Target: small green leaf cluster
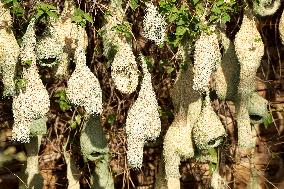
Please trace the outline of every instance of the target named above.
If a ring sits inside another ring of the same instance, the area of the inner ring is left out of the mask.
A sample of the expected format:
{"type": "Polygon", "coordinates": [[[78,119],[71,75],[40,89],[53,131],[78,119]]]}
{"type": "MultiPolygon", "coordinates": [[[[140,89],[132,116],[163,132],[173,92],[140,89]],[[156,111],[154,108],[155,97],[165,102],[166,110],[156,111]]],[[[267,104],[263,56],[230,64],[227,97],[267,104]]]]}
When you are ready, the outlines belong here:
{"type": "Polygon", "coordinates": [[[3,3],[8,6],[11,10],[11,14],[12,13],[19,17],[20,15],[21,17],[24,13],[24,10],[20,3],[20,0],[3,0],[3,3]]]}
{"type": "Polygon", "coordinates": [[[130,6],[132,10],[135,10],[139,5],[139,0],[130,0],[130,6]]]}
{"type": "Polygon", "coordinates": [[[54,101],[59,104],[60,109],[64,112],[71,109],[71,105],[68,99],[67,100],[66,91],[62,90],[60,90],[56,92],[54,96],[54,97],[58,98],[54,101]]]}
{"type": "Polygon", "coordinates": [[[212,23],[216,23],[225,24],[225,23],[230,21],[231,17],[230,18],[230,13],[232,13],[236,12],[237,8],[236,3],[235,1],[231,1],[227,2],[224,0],[216,0],[218,1],[214,1],[211,8],[209,16],[209,21],[212,23]]]}
{"type": "Polygon", "coordinates": [[[263,122],[265,129],[267,129],[269,125],[273,122],[273,117],[271,113],[270,113],[265,117],[263,117],[263,122]]]}
{"type": "Polygon", "coordinates": [[[48,3],[39,2],[38,4],[37,2],[36,9],[36,19],[40,20],[41,19],[47,19],[49,17],[56,19],[58,19],[58,17],[57,8],[55,6],[47,4],[48,3]]]}
{"type": "Polygon", "coordinates": [[[184,38],[195,39],[199,35],[201,31],[208,31],[208,26],[213,24],[218,25],[224,24],[230,20],[230,14],[235,12],[237,8],[235,0],[228,0],[229,2],[224,1],[226,0],[211,0],[207,1],[199,0],[190,0],[186,3],[180,5],[177,0],[161,0],[159,4],[159,8],[161,12],[165,17],[168,23],[170,24],[167,38],[167,42],[174,47],[177,47],[184,38]],[[206,22],[202,21],[203,18],[205,18],[206,22]]]}
{"type": "Polygon", "coordinates": [[[85,12],[79,8],[76,8],[74,14],[72,18],[72,22],[73,21],[82,27],[85,27],[87,23],[88,22],[93,23],[93,19],[91,15],[90,14],[85,12]]]}
{"type": "Polygon", "coordinates": [[[108,116],[107,121],[110,125],[113,125],[116,119],[116,115],[112,114],[108,116]]]}
{"type": "Polygon", "coordinates": [[[126,21],[122,22],[121,24],[117,24],[113,29],[117,32],[123,35],[124,35],[127,40],[131,39],[132,35],[132,24],[126,21]]]}
{"type": "Polygon", "coordinates": [[[71,120],[67,123],[69,123],[71,128],[73,129],[77,128],[77,125],[78,127],[81,123],[82,119],[81,115],[77,114],[79,115],[76,115],[74,119],[71,120]]]}
{"type": "Polygon", "coordinates": [[[29,67],[32,63],[32,60],[25,60],[27,61],[22,61],[20,62],[21,66],[25,67],[29,67]]]}
{"type": "Polygon", "coordinates": [[[175,47],[179,46],[178,45],[185,36],[189,36],[198,31],[193,27],[198,23],[198,21],[195,16],[190,15],[190,10],[188,5],[187,4],[183,4],[179,6],[176,0],[161,0],[159,6],[161,13],[166,16],[165,17],[167,22],[174,26],[168,34],[166,41],[171,45],[175,47]]]}
{"type": "Polygon", "coordinates": [[[20,77],[16,77],[15,80],[16,91],[25,90],[28,82],[27,80],[19,76],[20,77]]]}
{"type": "Polygon", "coordinates": [[[215,148],[211,148],[207,150],[209,151],[208,152],[211,160],[212,160],[214,161],[210,161],[209,164],[209,172],[212,174],[217,168],[217,166],[218,162],[213,160],[218,160],[218,156],[217,152],[215,148]]]}

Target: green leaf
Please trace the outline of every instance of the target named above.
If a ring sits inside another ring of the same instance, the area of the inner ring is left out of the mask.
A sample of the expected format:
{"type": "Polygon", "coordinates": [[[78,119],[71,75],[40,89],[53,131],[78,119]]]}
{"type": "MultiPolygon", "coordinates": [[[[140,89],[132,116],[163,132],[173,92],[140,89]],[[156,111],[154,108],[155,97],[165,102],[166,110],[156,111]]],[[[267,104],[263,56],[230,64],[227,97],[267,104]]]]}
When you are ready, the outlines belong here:
{"type": "Polygon", "coordinates": [[[266,117],[263,118],[263,123],[265,127],[265,129],[267,129],[269,125],[273,122],[273,117],[270,112],[266,117]]]}
{"type": "Polygon", "coordinates": [[[125,34],[123,35],[128,39],[130,39],[132,36],[132,30],[131,32],[132,28],[132,25],[130,23],[126,21],[126,22],[121,23],[123,24],[117,24],[116,27],[115,25],[113,29],[119,33],[125,34]]]}
{"type": "Polygon", "coordinates": [[[93,18],[90,14],[85,12],[82,10],[78,8],[76,8],[74,14],[72,18],[72,22],[73,21],[79,25],[83,27],[85,27],[87,22],[87,21],[91,23],[93,23],[93,18]]]}
{"type": "Polygon", "coordinates": [[[61,98],[63,96],[67,97],[66,96],[66,95],[65,91],[61,90],[62,91],[57,91],[54,96],[56,97],[60,97],[61,98]]]}
{"type": "Polygon", "coordinates": [[[166,71],[167,71],[168,74],[172,73],[174,70],[174,68],[172,67],[168,67],[166,71]]]}
{"type": "Polygon", "coordinates": [[[84,16],[85,20],[91,23],[93,23],[93,17],[88,13],[84,13],[84,16]]]}
{"type": "Polygon", "coordinates": [[[16,89],[19,90],[25,89],[27,85],[28,81],[26,79],[22,78],[16,78],[15,81],[16,89]]]}
{"type": "Polygon", "coordinates": [[[66,92],[63,90],[59,90],[61,91],[57,91],[54,96],[55,97],[60,98],[54,101],[57,102],[59,105],[60,109],[64,112],[71,109],[71,103],[70,105],[68,98],[67,100],[66,92]]]}
{"type": "Polygon", "coordinates": [[[53,18],[58,19],[58,17],[57,13],[52,11],[48,11],[47,14],[49,16],[53,18]]]}
{"type": "Polygon", "coordinates": [[[216,4],[214,4],[211,10],[212,12],[216,14],[220,14],[221,12],[220,6],[219,8],[216,4]]]}
{"type": "Polygon", "coordinates": [[[52,18],[58,19],[57,8],[55,6],[47,4],[48,3],[39,2],[36,7],[37,11],[36,18],[39,19],[44,18],[42,17],[47,18],[47,16],[50,17],[54,17],[52,18]]]}
{"type": "Polygon", "coordinates": [[[181,18],[175,23],[179,26],[181,26],[186,24],[185,20],[181,18]]]}
{"type": "Polygon", "coordinates": [[[18,16],[22,16],[24,12],[24,10],[21,6],[19,2],[15,1],[13,1],[13,4],[11,12],[17,15],[18,16]]]}
{"type": "Polygon", "coordinates": [[[12,3],[14,1],[12,0],[2,0],[4,4],[12,3]]]}
{"type": "Polygon", "coordinates": [[[113,125],[114,121],[115,123],[116,117],[114,114],[112,114],[108,116],[107,120],[110,125],[113,125]]]}
{"type": "Polygon", "coordinates": [[[38,19],[39,18],[44,14],[44,11],[41,9],[40,8],[37,12],[36,18],[38,19]]]}
{"type": "Polygon", "coordinates": [[[178,26],[176,29],[175,35],[180,35],[181,36],[185,34],[188,29],[186,27],[182,26],[178,26]]]}
{"type": "Polygon", "coordinates": [[[21,65],[24,66],[30,66],[32,64],[32,60],[27,60],[25,61],[21,61],[21,65]]]}
{"type": "Polygon", "coordinates": [[[210,162],[209,165],[209,171],[211,175],[216,169],[217,167],[217,164],[215,163],[210,162]]]}
{"type": "Polygon", "coordinates": [[[139,0],[130,0],[130,6],[132,10],[134,10],[139,6],[138,1],[139,0]]]}
{"type": "Polygon", "coordinates": [[[72,122],[70,123],[69,123],[71,128],[74,129],[77,127],[77,123],[76,122],[72,122]]]}
{"type": "Polygon", "coordinates": [[[178,14],[174,13],[172,15],[171,13],[168,17],[168,21],[172,23],[173,22],[178,19],[178,14]]]}
{"type": "MultiPolygon", "coordinates": [[[[211,148],[209,149],[208,150],[209,154],[211,157],[211,159],[217,159],[217,150],[216,152],[215,148],[211,148]]],[[[212,163],[216,163],[218,162],[214,162],[212,163]]]]}
{"type": "Polygon", "coordinates": [[[211,15],[209,19],[210,22],[216,22],[219,18],[219,16],[213,15],[211,15]]]}
{"type": "Polygon", "coordinates": [[[81,122],[81,116],[80,115],[76,115],[75,120],[75,121],[79,126],[81,122]]]}
{"type": "Polygon", "coordinates": [[[204,13],[204,8],[202,4],[197,4],[195,8],[196,8],[196,14],[199,16],[197,17],[201,17],[204,13]]]}
{"type": "Polygon", "coordinates": [[[65,101],[61,100],[56,100],[56,101],[59,105],[61,110],[64,112],[71,109],[71,105],[65,101]]]}
{"type": "Polygon", "coordinates": [[[222,22],[224,23],[229,22],[231,18],[229,14],[225,13],[222,15],[222,22]]]}
{"type": "Polygon", "coordinates": [[[199,3],[200,0],[192,0],[192,4],[195,6],[198,2],[199,3]]]}

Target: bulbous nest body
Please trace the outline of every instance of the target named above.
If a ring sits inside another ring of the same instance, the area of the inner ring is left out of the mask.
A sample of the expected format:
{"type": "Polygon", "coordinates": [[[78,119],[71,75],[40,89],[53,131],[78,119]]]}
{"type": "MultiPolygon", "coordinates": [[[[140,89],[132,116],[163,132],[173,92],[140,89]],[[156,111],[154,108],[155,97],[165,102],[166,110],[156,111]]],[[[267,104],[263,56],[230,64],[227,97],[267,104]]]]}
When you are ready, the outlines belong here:
{"type": "Polygon", "coordinates": [[[50,104],[49,97],[48,93],[43,84],[40,78],[37,70],[36,65],[32,64],[30,68],[24,73],[24,77],[28,81],[25,91],[20,92],[20,94],[14,97],[13,102],[13,113],[14,119],[13,134],[15,134],[12,138],[17,141],[22,142],[26,140],[22,141],[23,137],[19,137],[19,136],[28,134],[29,135],[23,138],[27,138],[27,142],[28,140],[30,132],[29,130],[29,126],[33,120],[39,119],[45,116],[49,109],[50,104]],[[16,128],[21,126],[21,128],[26,127],[26,131],[23,133],[19,133],[16,128]]]}
{"type": "Polygon", "coordinates": [[[120,46],[118,51],[115,56],[113,62],[111,66],[111,75],[113,79],[116,86],[121,92],[129,94],[135,91],[138,84],[138,79],[139,75],[138,74],[138,70],[136,62],[135,57],[129,44],[125,43],[124,44],[120,46]]]}
{"type": "Polygon", "coordinates": [[[5,8],[3,4],[0,1],[0,73],[3,77],[2,81],[4,85],[4,89],[3,96],[13,96],[15,93],[15,86],[14,79],[16,67],[16,64],[18,60],[19,52],[19,46],[11,28],[12,23],[12,19],[9,10],[5,8]]]}
{"type": "Polygon", "coordinates": [[[146,3],[147,8],[146,9],[146,14],[144,17],[143,23],[144,35],[146,39],[152,40],[158,45],[164,44],[163,43],[165,38],[166,32],[166,23],[164,19],[161,14],[157,11],[155,6],[151,3],[146,3]]]}
{"type": "Polygon", "coordinates": [[[225,100],[230,100],[234,101],[236,97],[239,82],[240,66],[237,58],[235,52],[234,44],[230,41],[231,40],[224,35],[226,34],[221,34],[222,38],[222,44],[224,48],[224,52],[221,63],[217,68],[216,72],[214,74],[214,84],[216,84],[212,87],[215,89],[217,94],[220,99],[225,100]]]}
{"type": "Polygon", "coordinates": [[[5,8],[5,6],[1,1],[0,3],[0,26],[3,27],[11,27],[12,23],[12,19],[9,9],[5,8]]]}
{"type": "Polygon", "coordinates": [[[27,82],[26,89],[20,91],[19,95],[18,95],[13,98],[13,102],[12,109],[13,107],[14,124],[12,134],[12,139],[17,141],[24,142],[29,142],[29,135],[30,133],[29,126],[33,120],[35,120],[44,117],[49,110],[50,102],[48,93],[43,84],[40,78],[36,64],[36,58],[35,49],[36,43],[34,25],[34,19],[32,19],[23,38],[22,46],[21,47],[20,58],[22,62],[28,61],[32,62],[29,68],[23,68],[23,77],[27,82]],[[19,128],[21,128],[22,133],[18,133],[19,128]]]}
{"type": "Polygon", "coordinates": [[[104,134],[102,125],[101,124],[98,116],[92,116],[92,114],[84,127],[84,128],[80,137],[80,145],[82,154],[84,158],[84,161],[97,161],[102,159],[108,161],[108,153],[109,151],[107,146],[107,142],[104,134]]]}
{"type": "Polygon", "coordinates": [[[88,114],[95,114],[93,113],[100,114],[102,111],[102,90],[101,90],[99,81],[86,65],[86,58],[83,47],[79,45],[75,53],[75,57],[76,67],[69,80],[68,80],[66,93],[69,100],[74,104],[78,106],[83,106],[88,114]]]}
{"type": "Polygon", "coordinates": [[[13,96],[15,93],[15,87],[14,78],[16,69],[16,65],[18,60],[19,51],[19,47],[13,33],[9,33],[3,30],[0,30],[0,74],[2,74],[3,78],[4,89],[3,96],[13,96]]]}
{"type": "Polygon", "coordinates": [[[238,146],[241,148],[254,148],[255,144],[255,135],[253,131],[250,123],[250,119],[248,110],[247,106],[247,102],[243,101],[238,101],[237,104],[236,108],[237,116],[238,134],[238,146]]]}
{"type": "Polygon", "coordinates": [[[252,124],[261,123],[262,123],[264,118],[269,115],[267,108],[268,104],[268,101],[257,93],[258,92],[253,92],[255,93],[252,93],[249,99],[248,106],[248,111],[250,116],[256,116],[256,118],[254,119],[250,119],[252,124]]]}
{"type": "MultiPolygon", "coordinates": [[[[186,120],[180,120],[173,123],[170,127],[166,134],[164,141],[163,148],[163,152],[165,164],[165,171],[166,179],[175,178],[180,178],[179,167],[181,159],[187,159],[194,156],[194,149],[192,143],[191,134],[191,130],[192,128],[186,126],[186,120]]],[[[187,118],[182,118],[185,119],[187,118]]]]}
{"type": "Polygon", "coordinates": [[[258,31],[256,25],[254,18],[250,15],[248,14],[244,14],[244,15],[241,27],[235,38],[235,48],[236,54],[240,63],[241,70],[241,74],[240,75],[244,74],[248,76],[249,76],[252,72],[254,76],[260,64],[262,57],[264,53],[264,44],[263,44],[261,36],[258,31]]]}
{"type": "Polygon", "coordinates": [[[196,41],[195,45],[194,60],[194,76],[193,83],[194,81],[193,89],[201,92],[208,91],[211,74],[216,68],[216,64],[220,64],[221,60],[221,56],[217,35],[214,33],[210,34],[206,34],[204,31],[202,34],[201,32],[200,38],[196,41]]]}
{"type": "Polygon", "coordinates": [[[64,8],[58,20],[50,18],[51,22],[47,30],[44,34],[39,40],[37,46],[37,53],[38,59],[55,59],[54,63],[48,64],[41,62],[41,66],[48,66],[50,67],[56,64],[57,65],[55,73],[55,76],[59,78],[67,76],[69,73],[69,67],[70,61],[74,55],[76,47],[80,45],[86,50],[88,44],[88,40],[86,32],[83,28],[78,26],[72,22],[72,17],[74,13],[75,6],[71,1],[69,2],[65,1],[64,8]]]}
{"type": "Polygon", "coordinates": [[[201,101],[200,99],[195,102],[193,102],[189,105],[188,112],[179,111],[172,124],[169,128],[165,136],[163,147],[163,154],[165,161],[165,173],[167,179],[174,178],[179,178],[180,176],[179,169],[179,165],[181,160],[185,160],[194,156],[194,150],[192,138],[192,127],[197,119],[201,110],[201,101]]]}
{"type": "Polygon", "coordinates": [[[196,124],[193,128],[192,134],[194,142],[198,149],[207,149],[216,147],[222,142],[223,138],[226,134],[225,130],[219,118],[211,106],[209,102],[204,108],[203,106],[201,113],[199,117],[199,119],[196,124]]]}
{"type": "Polygon", "coordinates": [[[161,130],[161,122],[159,116],[158,108],[158,104],[155,93],[152,86],[151,77],[146,64],[142,56],[142,66],[144,75],[138,97],[129,111],[127,117],[126,124],[126,128],[125,126],[127,136],[128,146],[128,151],[131,151],[127,155],[128,160],[130,165],[134,167],[141,167],[143,158],[143,147],[146,140],[152,140],[156,139],[159,135],[161,130]],[[132,155],[136,152],[136,155],[132,155]]]}

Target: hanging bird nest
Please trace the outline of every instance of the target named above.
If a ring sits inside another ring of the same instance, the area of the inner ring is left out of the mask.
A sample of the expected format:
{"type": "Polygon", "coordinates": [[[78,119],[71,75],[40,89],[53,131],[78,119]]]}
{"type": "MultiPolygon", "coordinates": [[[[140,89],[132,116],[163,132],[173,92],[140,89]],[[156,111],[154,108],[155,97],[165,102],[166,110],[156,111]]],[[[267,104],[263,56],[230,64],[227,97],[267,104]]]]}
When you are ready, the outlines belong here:
{"type": "Polygon", "coordinates": [[[129,110],[126,122],[126,126],[125,128],[127,136],[127,142],[128,146],[127,155],[128,162],[131,166],[139,168],[142,166],[143,154],[143,147],[146,140],[152,140],[156,139],[159,135],[161,130],[161,122],[159,116],[158,108],[158,104],[155,93],[153,89],[151,79],[151,75],[148,70],[147,65],[145,61],[143,56],[141,54],[141,59],[143,72],[144,76],[141,84],[141,88],[137,99],[129,110]]]}
{"type": "Polygon", "coordinates": [[[13,33],[12,28],[12,19],[9,10],[5,8],[3,3],[1,1],[0,4],[0,74],[3,78],[2,81],[4,85],[3,97],[4,96],[13,96],[15,93],[15,84],[14,80],[16,68],[17,60],[18,62],[19,50],[19,46],[13,33]]]}

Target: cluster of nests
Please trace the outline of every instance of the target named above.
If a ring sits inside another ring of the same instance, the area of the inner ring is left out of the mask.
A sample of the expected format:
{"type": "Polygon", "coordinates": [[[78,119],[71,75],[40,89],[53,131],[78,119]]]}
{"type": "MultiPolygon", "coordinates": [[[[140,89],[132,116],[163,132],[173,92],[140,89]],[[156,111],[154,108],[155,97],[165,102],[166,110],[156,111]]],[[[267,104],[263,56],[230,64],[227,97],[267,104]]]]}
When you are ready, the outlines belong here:
{"type": "Polygon", "coordinates": [[[102,93],[99,81],[86,65],[86,58],[85,53],[87,45],[87,35],[84,29],[72,22],[72,18],[75,8],[72,1],[66,1],[64,8],[58,20],[50,18],[50,22],[45,32],[39,37],[35,35],[35,18],[31,20],[23,37],[21,47],[18,45],[11,29],[12,20],[8,9],[5,8],[4,4],[0,3],[1,17],[1,69],[3,77],[4,89],[4,96],[13,96],[13,108],[14,124],[12,134],[12,140],[25,143],[29,142],[30,136],[43,135],[46,131],[46,115],[49,110],[50,102],[48,93],[40,78],[38,71],[37,62],[42,66],[54,66],[54,76],[58,78],[62,78],[69,75],[69,68],[71,60],[74,60],[76,67],[68,82],[66,91],[68,99],[74,104],[78,106],[83,106],[88,114],[98,114],[102,112],[102,93]],[[19,61],[23,67],[19,77],[25,81],[25,86],[16,90],[14,80],[16,74],[16,66],[19,61]],[[46,59],[54,60],[51,64],[46,64],[46,59]]]}
{"type": "MultiPolygon", "coordinates": [[[[196,156],[195,151],[196,147],[202,156],[198,158],[209,160],[208,150],[218,146],[226,135],[225,129],[210,104],[209,91],[213,88],[221,100],[233,100],[236,104],[238,128],[238,142],[240,147],[249,148],[254,146],[254,136],[251,124],[250,115],[256,115],[262,118],[267,116],[267,101],[255,92],[255,76],[264,52],[264,46],[256,26],[254,13],[262,16],[271,15],[279,8],[280,0],[273,1],[261,0],[253,3],[253,9],[245,9],[241,27],[233,43],[222,33],[218,36],[215,27],[211,27],[211,32],[202,32],[195,44],[194,60],[193,64],[188,58],[189,52],[187,45],[181,45],[183,62],[188,65],[188,69],[180,71],[172,92],[172,98],[176,113],[175,118],[164,139],[163,155],[165,164],[165,176],[169,188],[179,188],[179,167],[180,161],[196,156]],[[209,83],[212,76],[216,79],[215,85],[210,87],[209,83]],[[224,52],[222,56],[219,47],[219,40],[223,44],[224,52]]],[[[19,47],[11,29],[11,17],[9,11],[0,2],[0,70],[3,76],[4,90],[4,96],[13,96],[13,111],[14,117],[13,140],[25,143],[29,142],[30,135],[42,135],[46,130],[46,114],[49,109],[49,96],[40,78],[37,67],[37,61],[42,66],[54,66],[54,76],[60,78],[68,76],[70,60],[74,60],[76,67],[67,84],[66,94],[68,98],[74,105],[83,106],[88,114],[100,114],[102,110],[102,93],[99,81],[87,66],[85,53],[87,45],[87,36],[85,30],[72,22],[75,7],[71,1],[66,1],[65,6],[58,20],[50,19],[50,23],[45,33],[39,39],[35,35],[35,20],[32,19],[23,38],[23,44],[19,47]],[[22,77],[28,83],[16,93],[14,78],[16,65],[18,61],[31,64],[23,68],[22,77]],[[44,59],[53,59],[52,64],[46,64],[44,59]]],[[[143,76],[138,97],[133,105],[129,110],[125,127],[128,143],[127,160],[132,167],[141,168],[143,159],[143,147],[146,142],[154,140],[160,135],[161,127],[156,96],[152,87],[151,76],[147,68],[147,63],[141,54],[140,58],[143,76]]],[[[115,31],[114,27],[124,21],[125,17],[120,1],[111,1],[109,8],[110,14],[105,15],[106,25],[102,28],[104,45],[104,54],[111,62],[111,75],[117,89],[124,93],[129,94],[135,91],[139,82],[139,71],[131,45],[123,35],[115,31]]],[[[147,8],[143,23],[145,37],[159,45],[163,43],[165,37],[166,23],[153,4],[146,4],[147,8]]],[[[102,147],[90,147],[97,143],[89,134],[95,131],[86,126],[82,135],[86,144],[82,146],[84,157],[89,160],[94,160],[92,154],[100,149],[102,154],[107,154],[106,142],[103,142],[102,147]]],[[[284,16],[282,16],[279,29],[281,37],[284,36],[284,16]]],[[[97,125],[94,121],[90,117],[90,124],[97,125]]],[[[103,135],[103,133],[94,133],[94,135],[103,135]]]]}
{"type": "MultiPolygon", "coordinates": [[[[255,147],[255,134],[251,124],[262,122],[268,114],[267,109],[267,101],[255,92],[255,79],[257,70],[260,65],[262,57],[264,53],[264,45],[256,26],[256,17],[254,13],[261,16],[272,15],[279,7],[280,1],[271,2],[261,1],[258,4],[254,3],[253,9],[245,9],[241,26],[233,42],[228,39],[225,34],[219,33],[220,38],[218,41],[217,31],[212,30],[208,33],[202,32],[199,38],[195,43],[193,65],[188,59],[188,48],[181,47],[184,54],[183,59],[189,66],[188,70],[181,72],[176,81],[172,94],[174,105],[177,112],[174,120],[165,137],[163,150],[166,182],[159,178],[156,185],[161,188],[162,186],[166,188],[180,188],[179,177],[180,179],[179,167],[180,161],[194,157],[200,160],[210,160],[211,157],[206,155],[209,149],[216,147],[221,143],[223,137],[226,136],[225,130],[216,114],[211,107],[208,93],[210,89],[209,81],[213,76],[215,83],[211,88],[216,91],[219,98],[223,100],[230,100],[234,102],[236,106],[238,133],[238,147],[247,149],[255,147]],[[221,55],[219,47],[219,41],[221,42],[225,52],[221,55]],[[254,120],[250,119],[250,116],[254,116],[260,119],[254,120]],[[199,154],[194,154],[196,147],[199,154]],[[270,3],[272,5],[267,8],[265,6],[270,3]],[[197,157],[201,154],[204,157],[197,157]]],[[[225,182],[216,172],[211,184],[215,188],[225,188],[225,182]]],[[[283,36],[283,26],[280,20],[279,31],[283,36]]]]}
{"type": "MultiPolygon", "coordinates": [[[[254,13],[264,16],[271,13],[264,13],[264,9],[274,9],[279,7],[279,2],[275,1],[272,7],[262,8],[268,2],[261,2],[254,4],[253,9],[245,11],[241,27],[233,43],[221,32],[218,38],[216,27],[211,27],[211,32],[202,32],[195,44],[194,60],[193,65],[188,58],[188,48],[180,46],[184,54],[183,59],[185,64],[189,65],[188,69],[179,73],[172,94],[172,98],[176,112],[175,118],[164,139],[163,152],[165,167],[165,175],[168,188],[179,188],[179,165],[181,161],[195,156],[198,160],[211,160],[208,150],[218,146],[226,135],[225,129],[210,104],[209,91],[214,89],[220,99],[234,101],[236,105],[239,136],[239,146],[243,148],[252,148],[255,144],[255,136],[250,123],[260,123],[267,115],[267,101],[255,92],[255,76],[264,52],[264,46],[256,26],[254,13]],[[218,46],[220,40],[225,50],[222,55],[218,46]],[[212,76],[216,80],[214,87],[209,85],[212,76]],[[251,120],[250,115],[259,116],[259,120],[251,120]],[[197,147],[199,155],[194,153],[197,147]]],[[[128,145],[127,157],[129,165],[136,168],[141,168],[143,157],[143,147],[145,142],[156,138],[161,130],[157,112],[157,105],[147,70],[144,66],[144,60],[142,56],[142,70],[144,75],[138,97],[134,104],[129,111],[126,122],[126,129],[128,145]]],[[[106,17],[107,23],[104,31],[110,35],[104,35],[105,47],[105,55],[110,55],[110,50],[113,46],[118,51],[114,57],[112,67],[112,76],[120,81],[124,78],[123,85],[115,81],[117,88],[129,94],[135,90],[138,75],[135,60],[132,54],[122,56],[120,51],[129,52],[128,44],[116,33],[109,29],[117,22],[123,20],[121,5],[115,1],[111,7],[118,7],[111,13],[117,17],[106,17]],[[126,57],[122,64],[117,65],[117,61],[122,57],[126,57]],[[124,66],[131,69],[125,71],[124,66]],[[125,79],[125,75],[130,76],[125,79]]],[[[145,38],[153,41],[158,45],[164,41],[166,24],[153,4],[146,4],[147,8],[143,23],[145,38]]],[[[220,179],[219,175],[214,177],[220,179]]]]}

